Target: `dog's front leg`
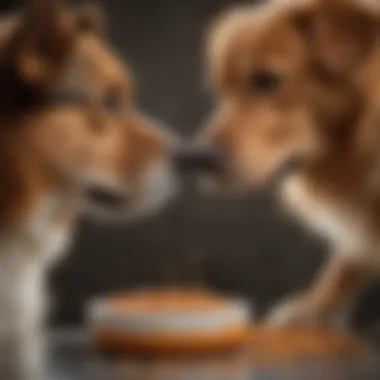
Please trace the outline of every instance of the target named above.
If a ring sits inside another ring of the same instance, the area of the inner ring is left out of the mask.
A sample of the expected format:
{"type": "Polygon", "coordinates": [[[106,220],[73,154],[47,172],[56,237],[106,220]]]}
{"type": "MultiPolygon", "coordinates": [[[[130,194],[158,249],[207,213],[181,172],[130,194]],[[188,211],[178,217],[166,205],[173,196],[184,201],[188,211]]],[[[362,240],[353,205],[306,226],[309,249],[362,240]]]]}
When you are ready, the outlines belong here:
{"type": "Polygon", "coordinates": [[[23,329],[18,327],[12,330],[4,331],[0,332],[0,379],[25,380],[42,380],[45,373],[44,357],[45,345],[43,334],[31,328],[23,329]]]}
{"type": "MultiPolygon", "coordinates": [[[[7,284],[2,283],[3,286],[0,291],[0,379],[31,380],[41,380],[44,367],[45,347],[42,326],[45,310],[45,303],[43,277],[43,272],[40,267],[36,264],[25,263],[25,265],[20,267],[12,273],[8,273],[7,284]]],[[[4,273],[3,278],[6,277],[4,273]]]]}
{"type": "Polygon", "coordinates": [[[301,325],[315,327],[342,327],[347,307],[351,302],[370,282],[376,274],[371,266],[345,258],[343,255],[333,255],[310,290],[298,296],[292,298],[276,306],[269,314],[267,321],[270,325],[279,326],[297,326],[301,325]]]}

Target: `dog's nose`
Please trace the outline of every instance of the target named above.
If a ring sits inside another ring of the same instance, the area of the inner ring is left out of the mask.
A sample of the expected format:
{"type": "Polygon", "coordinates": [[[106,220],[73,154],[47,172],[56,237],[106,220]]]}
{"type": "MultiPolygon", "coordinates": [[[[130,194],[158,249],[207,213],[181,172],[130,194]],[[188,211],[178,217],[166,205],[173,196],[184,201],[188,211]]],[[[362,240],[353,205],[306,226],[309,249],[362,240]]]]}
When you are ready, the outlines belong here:
{"type": "Polygon", "coordinates": [[[94,185],[87,188],[86,191],[86,195],[87,199],[93,203],[103,207],[111,208],[115,208],[122,207],[126,202],[126,197],[120,192],[99,186],[94,185]]]}
{"type": "Polygon", "coordinates": [[[190,146],[181,149],[176,153],[175,158],[175,164],[177,169],[180,174],[195,174],[199,173],[208,174],[218,174],[222,167],[221,153],[217,149],[210,146],[190,146]]]}

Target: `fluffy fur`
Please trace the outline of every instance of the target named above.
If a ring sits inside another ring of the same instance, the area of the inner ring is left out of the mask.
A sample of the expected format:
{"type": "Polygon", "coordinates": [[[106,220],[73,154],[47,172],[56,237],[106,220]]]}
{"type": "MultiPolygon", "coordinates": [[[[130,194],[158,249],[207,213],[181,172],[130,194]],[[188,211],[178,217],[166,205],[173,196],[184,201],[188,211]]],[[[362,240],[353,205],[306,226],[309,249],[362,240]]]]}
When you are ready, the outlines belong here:
{"type": "Polygon", "coordinates": [[[331,260],[310,289],[276,307],[269,317],[269,322],[282,325],[303,324],[330,325],[342,315],[347,305],[380,271],[379,243],[380,239],[379,137],[380,21],[379,7],[377,1],[343,0],[308,0],[302,1],[269,1],[259,5],[229,10],[212,25],[209,35],[207,52],[213,86],[219,103],[215,115],[202,133],[202,139],[212,147],[217,147],[222,158],[208,176],[222,189],[245,189],[262,185],[282,172],[281,198],[288,209],[314,231],[321,234],[329,240],[332,249],[331,260]],[[283,167],[296,158],[298,166],[284,176],[283,167]]]}

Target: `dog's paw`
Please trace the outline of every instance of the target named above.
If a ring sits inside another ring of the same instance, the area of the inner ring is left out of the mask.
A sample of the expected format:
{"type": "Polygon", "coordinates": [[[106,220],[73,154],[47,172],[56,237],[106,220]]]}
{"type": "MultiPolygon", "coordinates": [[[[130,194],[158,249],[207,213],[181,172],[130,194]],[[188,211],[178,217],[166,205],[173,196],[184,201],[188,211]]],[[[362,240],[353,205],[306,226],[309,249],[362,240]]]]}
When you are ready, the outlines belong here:
{"type": "Polygon", "coordinates": [[[311,304],[306,297],[295,297],[277,305],[270,311],[265,321],[267,325],[275,327],[318,327],[325,326],[327,322],[325,316],[315,306],[311,304]]]}

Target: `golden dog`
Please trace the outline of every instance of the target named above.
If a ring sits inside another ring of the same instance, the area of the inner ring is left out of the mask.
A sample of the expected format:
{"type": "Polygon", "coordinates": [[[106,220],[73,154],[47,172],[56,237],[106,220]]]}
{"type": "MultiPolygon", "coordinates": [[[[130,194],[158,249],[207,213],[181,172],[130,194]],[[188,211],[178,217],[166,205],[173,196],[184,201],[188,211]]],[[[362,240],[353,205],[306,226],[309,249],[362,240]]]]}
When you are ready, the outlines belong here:
{"type": "Polygon", "coordinates": [[[282,325],[297,324],[330,325],[337,321],[350,301],[376,276],[380,274],[380,169],[379,165],[380,127],[379,119],[380,93],[380,9],[376,1],[344,0],[306,0],[302,1],[269,1],[256,6],[241,7],[227,12],[214,22],[209,35],[207,53],[211,74],[211,80],[218,102],[215,113],[201,134],[198,151],[188,157],[203,183],[216,188],[237,191],[260,186],[275,178],[281,177],[280,194],[288,209],[314,231],[320,233],[329,240],[332,250],[331,259],[310,289],[275,308],[269,317],[269,322],[282,325]]]}

